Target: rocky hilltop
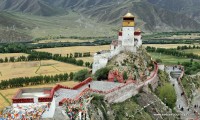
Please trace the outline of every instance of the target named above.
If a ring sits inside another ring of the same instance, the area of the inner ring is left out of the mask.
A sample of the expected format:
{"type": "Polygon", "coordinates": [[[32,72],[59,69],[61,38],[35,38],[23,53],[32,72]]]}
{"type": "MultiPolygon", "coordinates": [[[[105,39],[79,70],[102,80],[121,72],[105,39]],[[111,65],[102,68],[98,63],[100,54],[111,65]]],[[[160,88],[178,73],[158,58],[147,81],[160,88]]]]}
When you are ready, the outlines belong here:
{"type": "Polygon", "coordinates": [[[126,72],[128,79],[139,80],[145,80],[150,73],[153,69],[154,67],[152,63],[151,58],[144,49],[140,49],[135,53],[127,52],[123,52],[114,57],[110,60],[109,59],[108,67],[112,67],[112,70],[115,71],[120,71],[118,72],[122,74],[126,72]]]}

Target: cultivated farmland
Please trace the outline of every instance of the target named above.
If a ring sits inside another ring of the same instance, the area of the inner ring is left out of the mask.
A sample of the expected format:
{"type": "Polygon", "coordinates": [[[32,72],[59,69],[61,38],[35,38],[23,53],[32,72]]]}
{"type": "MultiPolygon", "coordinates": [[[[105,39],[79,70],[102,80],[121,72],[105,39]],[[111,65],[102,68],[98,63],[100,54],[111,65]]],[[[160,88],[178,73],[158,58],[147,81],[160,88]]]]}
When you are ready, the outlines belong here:
{"type": "Polygon", "coordinates": [[[60,54],[64,56],[65,56],[70,53],[81,52],[79,53],[90,52],[92,56],[95,52],[97,52],[103,50],[108,50],[110,49],[110,45],[103,45],[101,46],[82,46],[66,47],[62,47],[52,48],[40,49],[36,49],[36,51],[44,52],[48,52],[54,54],[60,54]]]}
{"type": "Polygon", "coordinates": [[[0,63],[0,68],[3,68],[1,69],[0,70],[0,80],[11,79],[9,78],[26,77],[24,76],[28,77],[42,75],[55,75],[55,74],[75,72],[79,70],[86,68],[84,67],[76,66],[71,64],[67,64],[65,63],[52,60],[43,60],[41,61],[36,61],[24,62],[6,63],[0,63]]]}
{"type": "Polygon", "coordinates": [[[154,60],[159,59],[161,59],[164,64],[167,65],[177,65],[178,62],[182,63],[184,62],[188,62],[191,60],[187,58],[177,57],[169,55],[162,54],[158,53],[149,53],[154,60]]]}

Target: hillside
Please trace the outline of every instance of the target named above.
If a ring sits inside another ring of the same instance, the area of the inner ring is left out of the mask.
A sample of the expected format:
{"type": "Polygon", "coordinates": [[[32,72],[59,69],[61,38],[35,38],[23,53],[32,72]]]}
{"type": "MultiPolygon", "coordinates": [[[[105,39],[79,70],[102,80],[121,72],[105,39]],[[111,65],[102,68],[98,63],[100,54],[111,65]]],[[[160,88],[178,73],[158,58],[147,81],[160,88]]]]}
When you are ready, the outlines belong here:
{"type": "Polygon", "coordinates": [[[102,96],[99,96],[95,95],[94,100],[93,98],[90,104],[90,107],[88,107],[89,115],[89,116],[91,119],[92,120],[114,120],[112,119],[119,120],[133,120],[131,119],[138,120],[152,120],[159,119],[168,120],[172,120],[179,119],[178,116],[167,116],[163,117],[154,115],[157,114],[173,114],[171,110],[169,109],[165,109],[168,107],[160,101],[155,95],[149,92],[142,92],[135,96],[130,98],[123,102],[119,103],[109,104],[103,100],[102,96]]]}
{"type": "Polygon", "coordinates": [[[200,28],[200,24],[196,22],[193,18],[180,13],[175,11],[176,10],[165,9],[165,7],[161,7],[158,5],[153,5],[157,3],[150,0],[117,0],[119,1],[111,0],[55,0],[18,0],[13,2],[12,0],[4,0],[0,5],[0,10],[14,11],[43,16],[55,16],[68,14],[69,11],[72,11],[82,15],[86,18],[93,19],[93,21],[97,21],[99,23],[105,22],[114,26],[119,26],[120,24],[121,16],[125,14],[129,10],[136,15],[137,19],[136,19],[138,24],[136,26],[144,29],[144,31],[169,31],[182,30],[180,31],[187,30],[197,30],[200,28]]]}
{"type": "Polygon", "coordinates": [[[56,8],[51,7],[48,3],[45,2],[40,0],[19,0],[15,1],[11,0],[6,0],[6,1],[4,0],[1,4],[1,9],[3,10],[7,9],[6,10],[12,11],[23,12],[28,12],[32,14],[40,15],[44,16],[55,15],[59,13],[56,8]]]}
{"type": "Polygon", "coordinates": [[[163,8],[167,10],[173,11],[179,13],[184,14],[189,17],[195,20],[200,23],[200,10],[199,5],[200,7],[200,1],[198,0],[149,0],[147,1],[155,5],[156,6],[162,7],[163,8]]]}
{"type": "Polygon", "coordinates": [[[9,12],[0,12],[0,31],[6,31],[0,33],[3,36],[0,36],[0,42],[27,42],[32,40],[35,38],[45,37],[58,36],[63,36],[68,37],[73,36],[90,37],[109,36],[116,35],[117,31],[118,30],[116,26],[109,25],[106,23],[98,23],[93,20],[87,18],[82,15],[75,12],[69,11],[67,15],[51,16],[52,17],[38,16],[25,14],[9,12]],[[29,36],[30,36],[29,39],[20,39],[20,40],[15,38],[18,38],[14,35],[11,35],[5,32],[12,29],[13,33],[19,33],[23,35],[21,35],[17,36],[20,38],[20,36],[23,38],[24,35],[29,36]],[[13,39],[10,38],[13,36],[13,39]]]}
{"type": "Polygon", "coordinates": [[[96,8],[94,9],[90,9],[82,11],[89,16],[93,17],[97,17],[99,22],[101,21],[105,21],[109,22],[113,24],[119,24],[121,21],[121,16],[123,16],[128,10],[136,15],[136,21],[139,23],[135,25],[137,26],[135,27],[144,27],[144,30],[151,31],[167,31],[182,30],[180,31],[187,30],[195,30],[199,29],[200,24],[190,18],[189,18],[182,14],[178,14],[174,12],[168,11],[164,9],[154,6],[149,3],[142,0],[138,2],[133,2],[129,1],[118,4],[112,4],[105,6],[94,7],[96,8]]]}
{"type": "Polygon", "coordinates": [[[129,11],[133,13],[136,17],[136,28],[141,28],[145,32],[178,31],[195,31],[200,30],[200,24],[198,20],[200,18],[198,4],[199,6],[199,2],[192,0],[189,1],[183,0],[183,2],[179,1],[180,4],[175,3],[179,0],[169,2],[165,0],[160,1],[156,0],[117,0],[119,1],[111,0],[53,0],[0,0],[0,29],[1,33],[0,42],[25,42],[33,40],[35,38],[43,37],[60,36],[60,35],[68,37],[70,36],[89,37],[95,37],[116,36],[117,32],[121,25],[121,16],[122,16],[129,11]],[[8,30],[13,32],[7,32],[8,30]]]}
{"type": "Polygon", "coordinates": [[[27,34],[28,33],[24,31],[27,29],[31,29],[33,26],[27,24],[23,24],[26,23],[22,20],[19,20],[18,17],[12,14],[5,12],[0,12],[0,43],[3,42],[26,42],[31,40],[32,38],[31,36],[27,34]]]}

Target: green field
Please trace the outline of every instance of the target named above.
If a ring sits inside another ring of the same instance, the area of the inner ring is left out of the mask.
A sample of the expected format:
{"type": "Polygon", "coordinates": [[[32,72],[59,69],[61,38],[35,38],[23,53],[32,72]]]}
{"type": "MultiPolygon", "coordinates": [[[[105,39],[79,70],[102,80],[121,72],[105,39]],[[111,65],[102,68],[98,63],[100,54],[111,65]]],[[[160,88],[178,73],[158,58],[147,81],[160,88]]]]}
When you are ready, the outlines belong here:
{"type": "Polygon", "coordinates": [[[168,65],[177,65],[178,62],[182,63],[183,62],[189,62],[190,60],[190,59],[178,57],[173,56],[169,55],[162,54],[158,53],[149,53],[154,60],[157,59],[161,59],[163,64],[168,65]]]}
{"type": "Polygon", "coordinates": [[[195,54],[200,55],[200,49],[189,49],[185,50],[182,50],[187,53],[191,53],[195,54]]]}

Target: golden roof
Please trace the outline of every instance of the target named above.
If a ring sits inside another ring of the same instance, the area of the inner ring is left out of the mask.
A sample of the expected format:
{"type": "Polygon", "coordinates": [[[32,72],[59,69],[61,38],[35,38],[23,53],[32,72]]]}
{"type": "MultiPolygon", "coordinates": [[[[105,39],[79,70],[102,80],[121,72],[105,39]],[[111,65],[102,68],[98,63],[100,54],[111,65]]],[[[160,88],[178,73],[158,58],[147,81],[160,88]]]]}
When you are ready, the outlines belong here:
{"type": "Polygon", "coordinates": [[[135,16],[129,12],[124,16],[124,17],[128,18],[126,17],[130,18],[131,16],[131,18],[135,16]]]}

